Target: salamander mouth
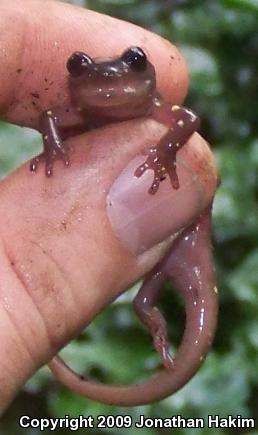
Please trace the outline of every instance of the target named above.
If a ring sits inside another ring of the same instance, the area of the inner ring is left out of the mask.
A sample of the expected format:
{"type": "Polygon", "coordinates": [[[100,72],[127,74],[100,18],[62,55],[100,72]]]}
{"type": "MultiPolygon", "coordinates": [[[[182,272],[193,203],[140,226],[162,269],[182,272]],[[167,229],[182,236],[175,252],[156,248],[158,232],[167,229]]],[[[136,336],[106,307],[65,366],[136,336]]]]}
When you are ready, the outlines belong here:
{"type": "MultiPolygon", "coordinates": [[[[106,95],[90,97],[87,100],[87,106],[98,107],[124,107],[124,106],[132,104],[133,102],[137,100],[138,101],[138,98],[133,98],[132,96],[116,94],[110,95],[111,94],[106,94],[106,95]]],[[[140,101],[142,99],[140,98],[139,98],[140,101]]]]}
{"type": "Polygon", "coordinates": [[[133,85],[125,84],[125,83],[118,87],[109,85],[80,87],[76,89],[77,96],[79,97],[78,100],[85,102],[85,107],[103,107],[101,108],[110,107],[123,107],[127,105],[132,105],[137,104],[143,101],[143,102],[152,95],[152,87],[150,81],[144,81],[146,82],[134,83],[133,85]]]}

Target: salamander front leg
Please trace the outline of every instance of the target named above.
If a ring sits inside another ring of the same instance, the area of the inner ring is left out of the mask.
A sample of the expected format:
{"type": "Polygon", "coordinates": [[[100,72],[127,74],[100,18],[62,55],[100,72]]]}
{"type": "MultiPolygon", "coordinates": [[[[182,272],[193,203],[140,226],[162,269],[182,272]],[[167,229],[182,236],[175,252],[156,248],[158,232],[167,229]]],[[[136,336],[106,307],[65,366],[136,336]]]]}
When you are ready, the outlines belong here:
{"type": "Polygon", "coordinates": [[[162,272],[154,271],[145,279],[143,284],[134,300],[134,307],[137,314],[140,319],[147,327],[153,339],[153,343],[154,347],[160,355],[165,368],[169,369],[173,368],[173,360],[169,352],[169,346],[166,321],[163,315],[156,305],[158,299],[160,295],[161,287],[166,279],[165,275],[162,272]]]}
{"type": "Polygon", "coordinates": [[[149,189],[149,194],[155,194],[159,187],[160,182],[169,176],[173,188],[177,190],[180,186],[176,170],[176,157],[179,150],[188,140],[191,136],[199,127],[199,119],[195,113],[186,108],[175,105],[171,107],[167,104],[163,104],[157,100],[152,113],[153,118],[159,122],[167,126],[168,130],[156,146],[149,149],[148,151],[148,155],[144,163],[137,168],[134,175],[139,178],[144,174],[146,170],[153,170],[154,175],[152,184],[149,189]]]}
{"type": "Polygon", "coordinates": [[[70,164],[69,157],[67,150],[63,144],[62,140],[59,133],[57,125],[57,120],[55,116],[51,110],[44,112],[40,121],[40,131],[42,132],[43,142],[44,149],[42,154],[30,161],[30,170],[34,173],[37,169],[38,165],[40,161],[45,160],[45,173],[49,178],[53,173],[53,164],[56,159],[61,159],[66,166],[70,164]]]}

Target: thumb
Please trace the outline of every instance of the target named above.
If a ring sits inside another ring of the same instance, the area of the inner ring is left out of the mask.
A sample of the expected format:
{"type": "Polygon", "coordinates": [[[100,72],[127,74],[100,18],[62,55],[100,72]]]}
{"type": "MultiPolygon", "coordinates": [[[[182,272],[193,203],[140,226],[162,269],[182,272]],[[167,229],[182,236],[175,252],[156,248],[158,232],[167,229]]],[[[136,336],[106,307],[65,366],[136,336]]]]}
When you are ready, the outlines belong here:
{"type": "Polygon", "coordinates": [[[54,176],[49,179],[45,177],[43,168],[39,168],[36,174],[31,173],[26,164],[4,180],[0,185],[1,271],[1,306],[0,310],[1,370],[2,376],[0,402],[6,403],[23,383],[38,367],[46,362],[67,342],[92,320],[97,312],[148,271],[158,262],[168,246],[170,237],[189,223],[209,204],[216,187],[216,174],[213,157],[205,141],[196,134],[191,139],[178,153],[178,172],[181,189],[173,190],[168,180],[162,182],[158,194],[152,196],[147,192],[152,175],[150,170],[140,178],[133,177],[134,169],[145,159],[140,153],[163,135],[165,127],[151,120],[133,120],[92,131],[68,141],[68,145],[71,149],[71,167],[67,170],[60,161],[56,163],[54,176]],[[12,387],[7,379],[13,379],[12,387]]]}

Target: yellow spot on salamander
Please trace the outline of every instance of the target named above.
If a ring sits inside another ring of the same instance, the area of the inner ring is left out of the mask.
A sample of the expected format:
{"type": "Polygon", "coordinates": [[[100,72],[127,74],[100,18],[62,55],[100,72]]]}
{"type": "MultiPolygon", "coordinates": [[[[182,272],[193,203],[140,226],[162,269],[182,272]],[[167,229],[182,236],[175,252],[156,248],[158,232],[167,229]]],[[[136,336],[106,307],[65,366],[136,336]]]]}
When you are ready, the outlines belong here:
{"type": "Polygon", "coordinates": [[[171,107],[171,111],[174,112],[178,110],[180,110],[180,106],[176,105],[174,105],[171,107]]]}
{"type": "Polygon", "coordinates": [[[177,125],[181,127],[184,127],[184,122],[182,119],[177,121],[177,125]]]}
{"type": "Polygon", "coordinates": [[[157,98],[155,98],[154,101],[154,105],[158,107],[162,106],[161,105],[161,103],[159,99],[157,98]]]}

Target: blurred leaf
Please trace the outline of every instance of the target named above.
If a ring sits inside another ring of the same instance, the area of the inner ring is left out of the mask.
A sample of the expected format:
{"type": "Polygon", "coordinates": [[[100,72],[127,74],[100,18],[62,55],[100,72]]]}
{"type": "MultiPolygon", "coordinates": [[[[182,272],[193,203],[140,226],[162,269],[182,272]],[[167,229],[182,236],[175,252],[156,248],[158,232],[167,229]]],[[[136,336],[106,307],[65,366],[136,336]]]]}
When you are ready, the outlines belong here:
{"type": "Polygon", "coordinates": [[[258,4],[257,0],[224,0],[220,2],[226,7],[233,8],[237,8],[241,9],[245,11],[250,11],[256,13],[258,13],[258,4]]]}
{"type": "Polygon", "coordinates": [[[250,144],[242,144],[240,145],[235,144],[225,145],[217,150],[216,155],[219,166],[221,178],[221,184],[217,193],[214,208],[214,212],[216,227],[216,237],[222,241],[232,238],[247,237],[251,238],[257,236],[257,215],[258,209],[256,199],[257,173],[255,153],[249,152],[250,144]]]}
{"type": "Polygon", "coordinates": [[[208,97],[220,95],[222,91],[221,83],[221,79],[219,75],[218,67],[216,63],[216,59],[206,50],[201,49],[196,47],[184,45],[180,47],[188,63],[191,74],[191,86],[198,92],[203,91],[208,97]]]}
{"type": "MultiPolygon", "coordinates": [[[[257,295],[258,285],[258,248],[248,255],[246,259],[242,264],[238,265],[237,270],[233,270],[228,279],[228,284],[232,289],[237,298],[241,301],[250,303],[255,304],[258,313],[258,299],[257,295]]],[[[257,331],[257,337],[258,335],[258,329],[257,331]]]]}
{"type": "Polygon", "coordinates": [[[3,177],[7,173],[20,165],[26,161],[40,152],[41,148],[41,139],[38,133],[33,130],[29,129],[23,129],[20,127],[14,126],[0,121],[0,176],[3,177]]]}

